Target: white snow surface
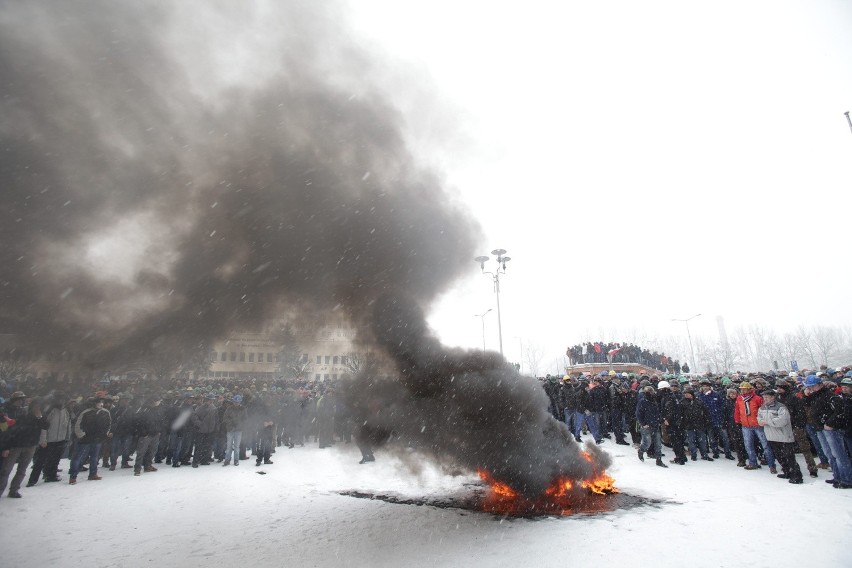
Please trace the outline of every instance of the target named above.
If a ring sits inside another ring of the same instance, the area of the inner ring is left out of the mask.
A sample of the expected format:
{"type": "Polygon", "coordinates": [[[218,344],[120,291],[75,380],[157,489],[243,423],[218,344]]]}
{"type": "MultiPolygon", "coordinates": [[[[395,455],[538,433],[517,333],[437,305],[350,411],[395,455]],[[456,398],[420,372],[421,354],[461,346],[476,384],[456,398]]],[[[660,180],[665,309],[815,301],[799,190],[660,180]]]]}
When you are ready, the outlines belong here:
{"type": "MultiPolygon", "coordinates": [[[[134,478],[132,470],[100,471],[103,481],[88,481],[82,472],[75,487],[55,482],[22,489],[23,499],[0,498],[2,566],[77,567],[193,566],[394,567],[486,566],[623,567],[631,566],[674,567],[718,566],[745,567],[818,566],[822,568],[852,566],[852,552],[846,540],[852,527],[852,490],[838,490],[823,482],[832,474],[821,470],[817,480],[806,477],[804,485],[794,486],[770,474],[767,468],[746,472],[727,459],[657,468],[653,460],[639,461],[632,446],[612,446],[608,440],[604,446],[615,458],[611,473],[622,492],[665,500],[669,503],[586,516],[535,519],[509,518],[464,510],[399,504],[340,495],[338,491],[355,490],[414,498],[458,495],[470,490],[477,476],[450,476],[426,464],[416,476],[396,458],[378,450],[376,463],[358,465],[360,456],[354,444],[320,450],[313,444],[293,449],[279,448],[272,458],[275,464],[256,467],[253,460],[242,461],[240,466],[170,467],[160,463],[159,470],[134,478]]],[[[63,476],[67,480],[68,460],[62,460],[63,476]]]]}

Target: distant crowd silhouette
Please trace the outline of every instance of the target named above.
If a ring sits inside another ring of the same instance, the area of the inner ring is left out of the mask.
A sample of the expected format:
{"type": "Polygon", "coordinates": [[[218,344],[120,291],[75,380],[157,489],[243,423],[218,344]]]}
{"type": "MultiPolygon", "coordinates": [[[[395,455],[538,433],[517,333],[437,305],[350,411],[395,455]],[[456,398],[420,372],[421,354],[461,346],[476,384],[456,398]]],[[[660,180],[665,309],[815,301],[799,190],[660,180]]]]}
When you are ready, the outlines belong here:
{"type": "Polygon", "coordinates": [[[676,374],[683,372],[689,373],[689,367],[685,362],[682,366],[678,359],[673,359],[665,354],[649,350],[630,343],[621,343],[596,341],[597,342],[587,342],[570,347],[565,351],[571,366],[582,364],[603,363],[634,363],[665,372],[672,372],[676,374]]]}

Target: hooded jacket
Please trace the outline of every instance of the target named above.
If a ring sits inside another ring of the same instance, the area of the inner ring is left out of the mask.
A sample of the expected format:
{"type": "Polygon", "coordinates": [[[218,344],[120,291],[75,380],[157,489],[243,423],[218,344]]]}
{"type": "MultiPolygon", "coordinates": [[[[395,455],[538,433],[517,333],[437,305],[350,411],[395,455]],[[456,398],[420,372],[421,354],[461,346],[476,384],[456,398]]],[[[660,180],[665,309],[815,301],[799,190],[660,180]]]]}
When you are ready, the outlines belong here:
{"type": "Polygon", "coordinates": [[[757,415],[760,408],[763,404],[763,398],[753,391],[746,394],[741,394],[737,397],[734,412],[734,419],[736,423],[744,427],[755,428],[760,427],[757,421],[757,415]]]}
{"type": "Polygon", "coordinates": [[[791,416],[786,406],[776,400],[772,404],[766,403],[761,406],[758,411],[758,419],[766,423],[763,426],[767,440],[771,442],[777,442],[790,443],[795,441],[792,424],[791,416]]]}

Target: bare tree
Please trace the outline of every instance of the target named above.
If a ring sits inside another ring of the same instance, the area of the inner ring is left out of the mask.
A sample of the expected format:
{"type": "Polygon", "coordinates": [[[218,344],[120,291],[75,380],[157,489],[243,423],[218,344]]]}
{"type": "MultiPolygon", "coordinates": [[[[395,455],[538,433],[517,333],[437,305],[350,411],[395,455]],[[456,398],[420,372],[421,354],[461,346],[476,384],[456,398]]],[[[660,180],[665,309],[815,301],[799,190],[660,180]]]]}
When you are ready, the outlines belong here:
{"type": "Polygon", "coordinates": [[[302,353],[295,334],[291,326],[288,322],[279,331],[276,335],[276,339],[280,346],[278,354],[278,371],[284,378],[297,378],[301,377],[310,370],[311,366],[310,362],[302,353]]]}
{"type": "Polygon", "coordinates": [[[741,364],[736,352],[729,344],[725,345],[720,342],[710,346],[702,352],[703,357],[709,362],[713,372],[718,373],[728,373],[733,371],[737,366],[741,364]]]}
{"type": "Polygon", "coordinates": [[[350,371],[353,376],[362,373],[371,373],[375,374],[378,370],[379,366],[379,359],[374,352],[349,352],[344,358],[344,366],[350,371]]]}
{"type": "Polygon", "coordinates": [[[841,338],[837,328],[825,326],[814,326],[812,329],[812,343],[815,353],[819,357],[818,362],[822,365],[828,366],[834,355],[837,351],[841,342],[841,338]]]}
{"type": "Polygon", "coordinates": [[[816,350],[815,350],[812,337],[811,332],[801,325],[796,329],[796,337],[798,344],[799,350],[806,356],[810,363],[811,368],[815,368],[818,367],[816,350]]]}
{"type": "Polygon", "coordinates": [[[781,339],[781,344],[782,356],[787,365],[792,366],[792,361],[798,361],[800,350],[799,342],[796,336],[791,333],[785,333],[781,339]]]}
{"type": "Polygon", "coordinates": [[[17,357],[15,353],[6,353],[0,362],[0,379],[4,382],[25,377],[33,372],[30,362],[21,357],[17,357]]]}
{"type": "Polygon", "coordinates": [[[544,354],[544,350],[540,344],[534,343],[527,343],[525,351],[525,357],[529,372],[533,376],[538,376],[541,363],[544,354]]]}

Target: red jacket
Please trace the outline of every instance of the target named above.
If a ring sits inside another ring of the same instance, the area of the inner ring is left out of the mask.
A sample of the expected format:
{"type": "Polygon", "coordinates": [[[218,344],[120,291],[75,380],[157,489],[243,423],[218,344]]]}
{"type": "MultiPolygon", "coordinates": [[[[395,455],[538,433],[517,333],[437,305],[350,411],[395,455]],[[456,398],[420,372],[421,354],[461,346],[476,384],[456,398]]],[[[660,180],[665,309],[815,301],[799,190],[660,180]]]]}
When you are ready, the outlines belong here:
{"type": "Polygon", "coordinates": [[[754,392],[747,404],[741,393],[736,400],[734,410],[734,420],[736,423],[746,427],[761,427],[757,422],[757,414],[758,410],[763,404],[763,399],[754,392]]]}

